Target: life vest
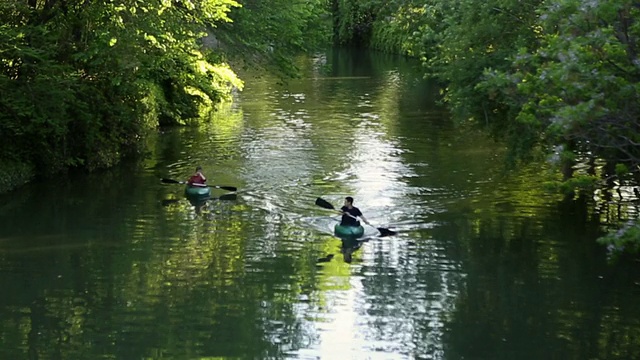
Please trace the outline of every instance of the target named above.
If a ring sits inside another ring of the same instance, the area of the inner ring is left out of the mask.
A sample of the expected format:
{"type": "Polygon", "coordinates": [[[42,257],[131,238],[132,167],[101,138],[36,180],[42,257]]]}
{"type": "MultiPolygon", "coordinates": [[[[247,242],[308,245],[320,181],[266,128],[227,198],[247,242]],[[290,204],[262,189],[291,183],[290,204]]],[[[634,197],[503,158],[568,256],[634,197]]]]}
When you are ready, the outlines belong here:
{"type": "Polygon", "coordinates": [[[200,174],[196,174],[196,175],[191,176],[188,181],[189,184],[205,184],[206,180],[200,174]]]}

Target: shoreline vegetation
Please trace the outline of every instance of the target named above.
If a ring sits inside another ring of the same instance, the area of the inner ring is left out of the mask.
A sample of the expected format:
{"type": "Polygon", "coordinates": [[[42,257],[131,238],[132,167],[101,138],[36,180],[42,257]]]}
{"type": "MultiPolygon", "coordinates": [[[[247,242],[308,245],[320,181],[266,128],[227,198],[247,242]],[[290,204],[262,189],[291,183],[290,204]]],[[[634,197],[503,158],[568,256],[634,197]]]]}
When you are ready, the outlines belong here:
{"type": "Polygon", "coordinates": [[[0,164],[0,194],[5,193],[20,186],[24,185],[32,181],[37,176],[34,168],[26,163],[20,162],[2,161],[0,164]]]}

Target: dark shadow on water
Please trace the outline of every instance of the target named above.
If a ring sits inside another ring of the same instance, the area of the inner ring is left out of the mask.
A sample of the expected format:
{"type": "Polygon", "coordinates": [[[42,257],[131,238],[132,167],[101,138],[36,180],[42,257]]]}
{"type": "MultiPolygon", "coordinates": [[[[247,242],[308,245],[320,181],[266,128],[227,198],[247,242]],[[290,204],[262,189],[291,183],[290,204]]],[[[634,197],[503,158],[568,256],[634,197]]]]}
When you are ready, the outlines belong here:
{"type": "Polygon", "coordinates": [[[334,256],[334,254],[329,254],[324,257],[316,259],[316,263],[321,263],[330,262],[334,256]]]}
{"type": "MultiPolygon", "coordinates": [[[[207,201],[214,200],[229,201],[233,201],[237,200],[237,193],[232,193],[230,194],[226,194],[219,197],[205,197],[196,199],[192,199],[188,198],[187,199],[191,204],[193,206],[200,206],[205,205],[207,201]]],[[[178,198],[173,198],[171,199],[164,199],[160,201],[163,206],[168,206],[179,202],[184,199],[178,198]]]]}
{"type": "MultiPolygon", "coordinates": [[[[194,208],[196,215],[210,214],[209,209],[213,206],[212,202],[221,201],[233,201],[237,200],[237,193],[231,193],[229,194],[225,194],[219,197],[198,197],[196,198],[186,197],[186,199],[194,208]]],[[[162,199],[161,202],[162,206],[167,207],[181,202],[185,199],[162,199]]]]}
{"type": "Polygon", "coordinates": [[[352,262],[352,257],[353,253],[359,249],[365,241],[369,239],[362,239],[350,237],[341,237],[341,252],[343,255],[345,262],[350,263],[352,262]]]}
{"type": "MultiPolygon", "coordinates": [[[[340,252],[343,256],[344,261],[347,263],[351,263],[353,260],[353,254],[361,247],[363,243],[368,242],[369,238],[340,237],[339,237],[341,241],[340,252]]],[[[316,259],[316,264],[326,263],[331,261],[336,256],[333,254],[327,254],[326,256],[316,259]]]]}

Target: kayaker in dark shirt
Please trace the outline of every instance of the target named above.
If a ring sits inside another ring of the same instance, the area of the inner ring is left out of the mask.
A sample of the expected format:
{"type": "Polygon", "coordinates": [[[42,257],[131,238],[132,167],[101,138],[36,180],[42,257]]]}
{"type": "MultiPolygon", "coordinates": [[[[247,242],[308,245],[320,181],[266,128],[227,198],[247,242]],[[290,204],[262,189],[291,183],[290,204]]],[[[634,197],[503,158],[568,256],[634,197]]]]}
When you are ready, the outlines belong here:
{"type": "Polygon", "coordinates": [[[206,185],[206,178],[202,172],[202,168],[201,166],[197,166],[194,174],[189,178],[187,182],[189,186],[194,186],[205,187],[206,185]]]}
{"type": "Polygon", "coordinates": [[[357,218],[359,217],[365,223],[369,225],[370,224],[359,209],[353,205],[354,199],[351,196],[345,197],[344,206],[340,210],[342,217],[340,225],[343,226],[359,226],[360,224],[357,218]]]}

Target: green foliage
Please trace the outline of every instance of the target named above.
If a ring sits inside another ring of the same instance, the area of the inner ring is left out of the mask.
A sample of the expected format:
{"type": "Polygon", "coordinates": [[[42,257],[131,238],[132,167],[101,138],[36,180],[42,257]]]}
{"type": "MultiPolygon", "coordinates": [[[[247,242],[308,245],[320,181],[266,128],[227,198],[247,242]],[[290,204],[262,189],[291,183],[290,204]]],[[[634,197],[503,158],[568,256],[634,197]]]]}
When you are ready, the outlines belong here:
{"type": "Polygon", "coordinates": [[[624,164],[619,163],[615,165],[615,172],[617,176],[621,178],[623,177],[630,172],[630,169],[624,164]]]}
{"type": "Polygon", "coordinates": [[[363,46],[368,46],[371,39],[371,35],[374,24],[377,18],[382,17],[389,13],[385,6],[384,2],[375,0],[364,1],[344,0],[332,0],[332,8],[334,19],[334,42],[340,45],[363,46]]]}
{"type": "Polygon", "coordinates": [[[243,83],[230,68],[229,66],[223,63],[215,65],[208,61],[204,53],[194,50],[187,54],[180,52],[176,53],[162,59],[158,68],[150,74],[150,78],[155,80],[156,84],[154,98],[161,102],[157,106],[160,125],[184,124],[196,120],[201,119],[204,114],[218,103],[230,100],[232,88],[242,89],[243,83]]]}
{"type": "Polygon", "coordinates": [[[640,252],[640,223],[632,220],[626,223],[622,228],[610,231],[608,234],[597,239],[597,242],[606,246],[610,256],[611,256],[612,260],[621,254],[626,253],[636,254],[640,252]]]}
{"type": "MultiPolygon", "coordinates": [[[[504,137],[508,140],[517,157],[530,149],[537,139],[537,130],[535,122],[525,122],[515,126],[510,119],[515,110],[510,103],[502,101],[503,88],[487,86],[482,82],[487,71],[495,72],[508,69],[512,66],[509,59],[519,48],[536,43],[536,36],[530,29],[535,20],[534,8],[538,2],[526,2],[497,0],[487,1],[458,1],[443,9],[443,24],[437,50],[425,63],[429,75],[436,77],[447,84],[445,98],[458,120],[471,119],[491,130],[495,136],[504,137]]],[[[503,86],[507,79],[501,79],[503,86]]]]}
{"type": "Polygon", "coordinates": [[[582,192],[591,193],[600,186],[601,180],[597,176],[587,175],[577,175],[565,181],[548,182],[544,184],[546,189],[549,191],[565,195],[572,195],[578,192],[582,192]]]}
{"type": "Polygon", "coordinates": [[[534,123],[536,133],[540,134],[538,141],[543,145],[563,145],[578,153],[588,153],[612,162],[621,160],[629,170],[640,161],[640,151],[636,145],[640,139],[638,119],[638,70],[635,44],[638,38],[638,26],[632,19],[637,18],[638,10],[630,1],[598,2],[588,4],[571,0],[544,4],[538,10],[540,21],[535,25],[541,40],[537,46],[521,50],[513,59],[513,71],[488,73],[485,86],[501,93],[503,102],[518,110],[514,121],[519,124],[534,123]]]}
{"type": "Polygon", "coordinates": [[[294,63],[294,58],[301,53],[312,52],[325,47],[329,44],[331,26],[328,5],[325,0],[259,0],[255,1],[243,1],[241,8],[236,9],[230,14],[231,22],[220,24],[210,30],[215,47],[223,51],[233,64],[238,64],[248,67],[262,67],[285,76],[297,76],[297,69],[294,63]]]}
{"type": "Polygon", "coordinates": [[[441,9],[433,1],[425,2],[410,1],[397,4],[397,8],[390,6],[383,7],[383,13],[378,13],[373,24],[372,37],[370,41],[373,48],[396,53],[405,54],[409,56],[421,58],[425,61],[433,51],[432,47],[436,44],[435,40],[441,18],[441,9]]]}
{"type": "Polygon", "coordinates": [[[0,99],[0,136],[8,141],[0,150],[0,159],[34,164],[40,174],[54,173],[68,167],[81,166],[91,169],[112,166],[124,155],[135,151],[147,129],[158,125],[159,118],[166,124],[184,123],[199,116],[217,103],[229,97],[232,88],[242,88],[242,83],[226,64],[209,62],[217,57],[202,51],[198,40],[218,21],[229,21],[228,12],[239,3],[229,0],[214,0],[176,3],[164,1],[84,2],[72,3],[50,0],[33,5],[14,2],[0,2],[0,89],[3,95],[0,99]]]}
{"type": "Polygon", "coordinates": [[[24,184],[32,180],[35,174],[35,170],[33,166],[19,161],[6,161],[0,161],[0,193],[7,191],[24,184]]]}

